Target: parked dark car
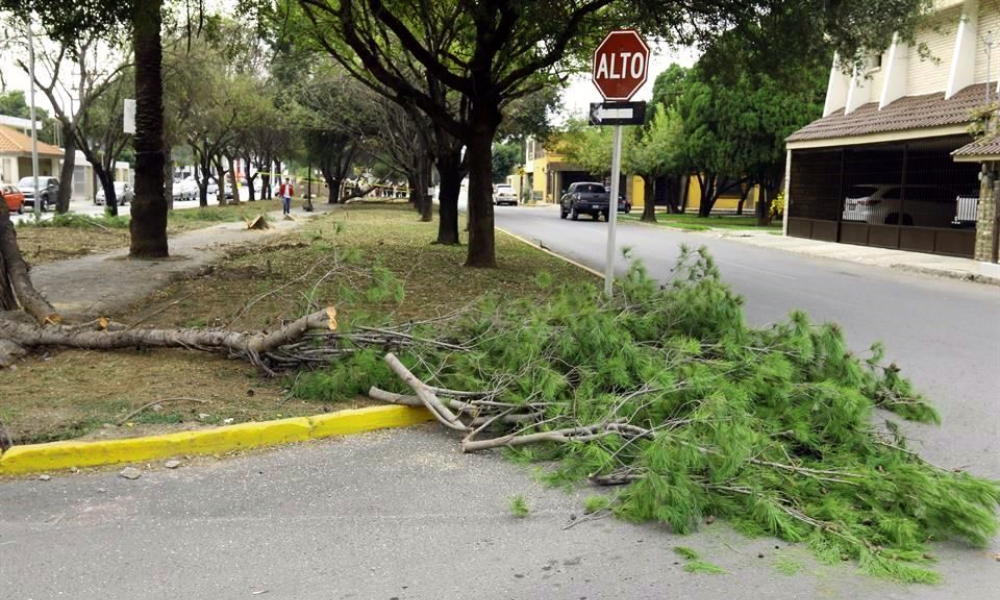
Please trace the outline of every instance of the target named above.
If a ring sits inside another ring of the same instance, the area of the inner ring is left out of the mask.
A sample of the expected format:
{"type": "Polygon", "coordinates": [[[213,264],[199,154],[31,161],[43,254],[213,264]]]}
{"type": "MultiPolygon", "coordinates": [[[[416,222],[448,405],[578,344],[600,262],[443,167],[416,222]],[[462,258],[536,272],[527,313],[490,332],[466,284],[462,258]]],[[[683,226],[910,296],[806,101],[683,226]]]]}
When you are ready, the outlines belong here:
{"type": "MultiPolygon", "coordinates": [[[[59,182],[57,178],[49,176],[40,176],[37,178],[39,188],[38,195],[42,212],[46,211],[55,200],[59,189],[59,182]]],[[[24,204],[34,206],[36,192],[35,187],[34,177],[22,177],[16,186],[24,193],[24,204]]]]}
{"type": "MultiPolygon", "coordinates": [[[[571,184],[560,200],[560,216],[564,219],[568,217],[576,221],[580,214],[588,214],[596,221],[602,214],[606,220],[609,215],[610,194],[603,184],[595,182],[577,182],[571,184]]],[[[631,204],[623,197],[619,197],[617,210],[626,214],[631,213],[631,204]]]]}

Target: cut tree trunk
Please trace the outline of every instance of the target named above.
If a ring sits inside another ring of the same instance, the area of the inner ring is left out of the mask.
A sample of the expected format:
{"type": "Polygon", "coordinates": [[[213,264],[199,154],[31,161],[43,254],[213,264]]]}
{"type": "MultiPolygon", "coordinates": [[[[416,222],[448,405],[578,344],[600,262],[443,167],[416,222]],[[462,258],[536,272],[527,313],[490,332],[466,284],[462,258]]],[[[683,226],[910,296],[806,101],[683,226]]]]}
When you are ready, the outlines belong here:
{"type": "Polygon", "coordinates": [[[62,319],[52,305],[33,287],[28,272],[28,268],[21,255],[17,245],[16,232],[9,218],[9,212],[5,202],[0,202],[0,260],[0,265],[3,269],[0,273],[0,298],[6,306],[10,300],[15,299],[20,306],[40,323],[59,323],[62,319]]]}
{"type": "Polygon", "coordinates": [[[95,328],[59,325],[39,326],[0,318],[0,338],[24,348],[55,347],[95,350],[109,350],[142,347],[183,348],[227,353],[231,356],[242,357],[269,371],[262,361],[261,357],[282,347],[299,342],[312,330],[335,331],[337,326],[335,308],[331,307],[305,316],[273,332],[239,332],[223,328],[193,329],[160,329],[106,328],[108,321],[99,319],[95,328]]]}

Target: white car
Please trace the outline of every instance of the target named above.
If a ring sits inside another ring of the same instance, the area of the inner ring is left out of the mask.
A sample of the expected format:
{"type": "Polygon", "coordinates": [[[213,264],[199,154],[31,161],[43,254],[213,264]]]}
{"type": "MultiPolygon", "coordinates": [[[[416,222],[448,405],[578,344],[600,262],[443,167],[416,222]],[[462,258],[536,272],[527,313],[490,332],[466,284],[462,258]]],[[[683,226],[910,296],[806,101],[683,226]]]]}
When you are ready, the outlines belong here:
{"type": "MultiPolygon", "coordinates": [[[[115,192],[116,202],[120,205],[125,205],[131,203],[134,195],[131,186],[124,182],[115,181],[113,184],[115,192]]],[[[94,203],[97,205],[104,205],[106,202],[106,195],[102,186],[95,195],[94,203]]]]}
{"type": "Polygon", "coordinates": [[[844,205],[842,220],[846,222],[862,222],[874,225],[897,225],[927,227],[949,227],[956,214],[956,205],[959,194],[953,190],[939,186],[914,184],[905,186],[905,200],[903,199],[903,186],[891,184],[863,184],[850,187],[844,205]]]}
{"type": "Polygon", "coordinates": [[[199,197],[199,189],[197,184],[193,177],[190,176],[180,180],[175,180],[173,184],[173,197],[175,201],[180,200],[193,200],[199,197]]]}
{"type": "Polygon", "coordinates": [[[517,195],[512,186],[505,184],[498,184],[495,188],[493,198],[494,204],[499,205],[504,204],[517,205],[518,201],[517,195]]]}

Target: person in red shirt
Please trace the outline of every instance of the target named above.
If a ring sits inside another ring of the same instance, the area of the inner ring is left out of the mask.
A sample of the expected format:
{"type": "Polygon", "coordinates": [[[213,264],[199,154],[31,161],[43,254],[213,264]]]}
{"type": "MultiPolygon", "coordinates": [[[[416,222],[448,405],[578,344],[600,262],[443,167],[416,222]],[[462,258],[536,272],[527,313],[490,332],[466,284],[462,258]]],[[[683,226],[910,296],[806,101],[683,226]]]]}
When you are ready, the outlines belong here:
{"type": "Polygon", "coordinates": [[[291,201],[294,194],[294,190],[288,178],[285,178],[283,183],[279,186],[279,195],[283,201],[283,215],[289,215],[290,213],[291,201]]]}

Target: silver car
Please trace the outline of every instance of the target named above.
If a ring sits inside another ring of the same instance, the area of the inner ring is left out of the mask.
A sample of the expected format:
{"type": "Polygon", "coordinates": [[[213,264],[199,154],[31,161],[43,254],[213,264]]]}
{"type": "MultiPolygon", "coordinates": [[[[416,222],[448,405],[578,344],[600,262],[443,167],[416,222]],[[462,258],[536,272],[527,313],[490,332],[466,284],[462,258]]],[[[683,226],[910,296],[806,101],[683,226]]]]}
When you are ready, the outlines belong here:
{"type": "MultiPolygon", "coordinates": [[[[124,182],[116,182],[113,182],[115,192],[116,202],[120,205],[130,204],[133,200],[134,194],[130,185],[124,182]]],[[[94,204],[103,206],[106,202],[106,195],[103,186],[96,194],[94,200],[94,204]]]]}

